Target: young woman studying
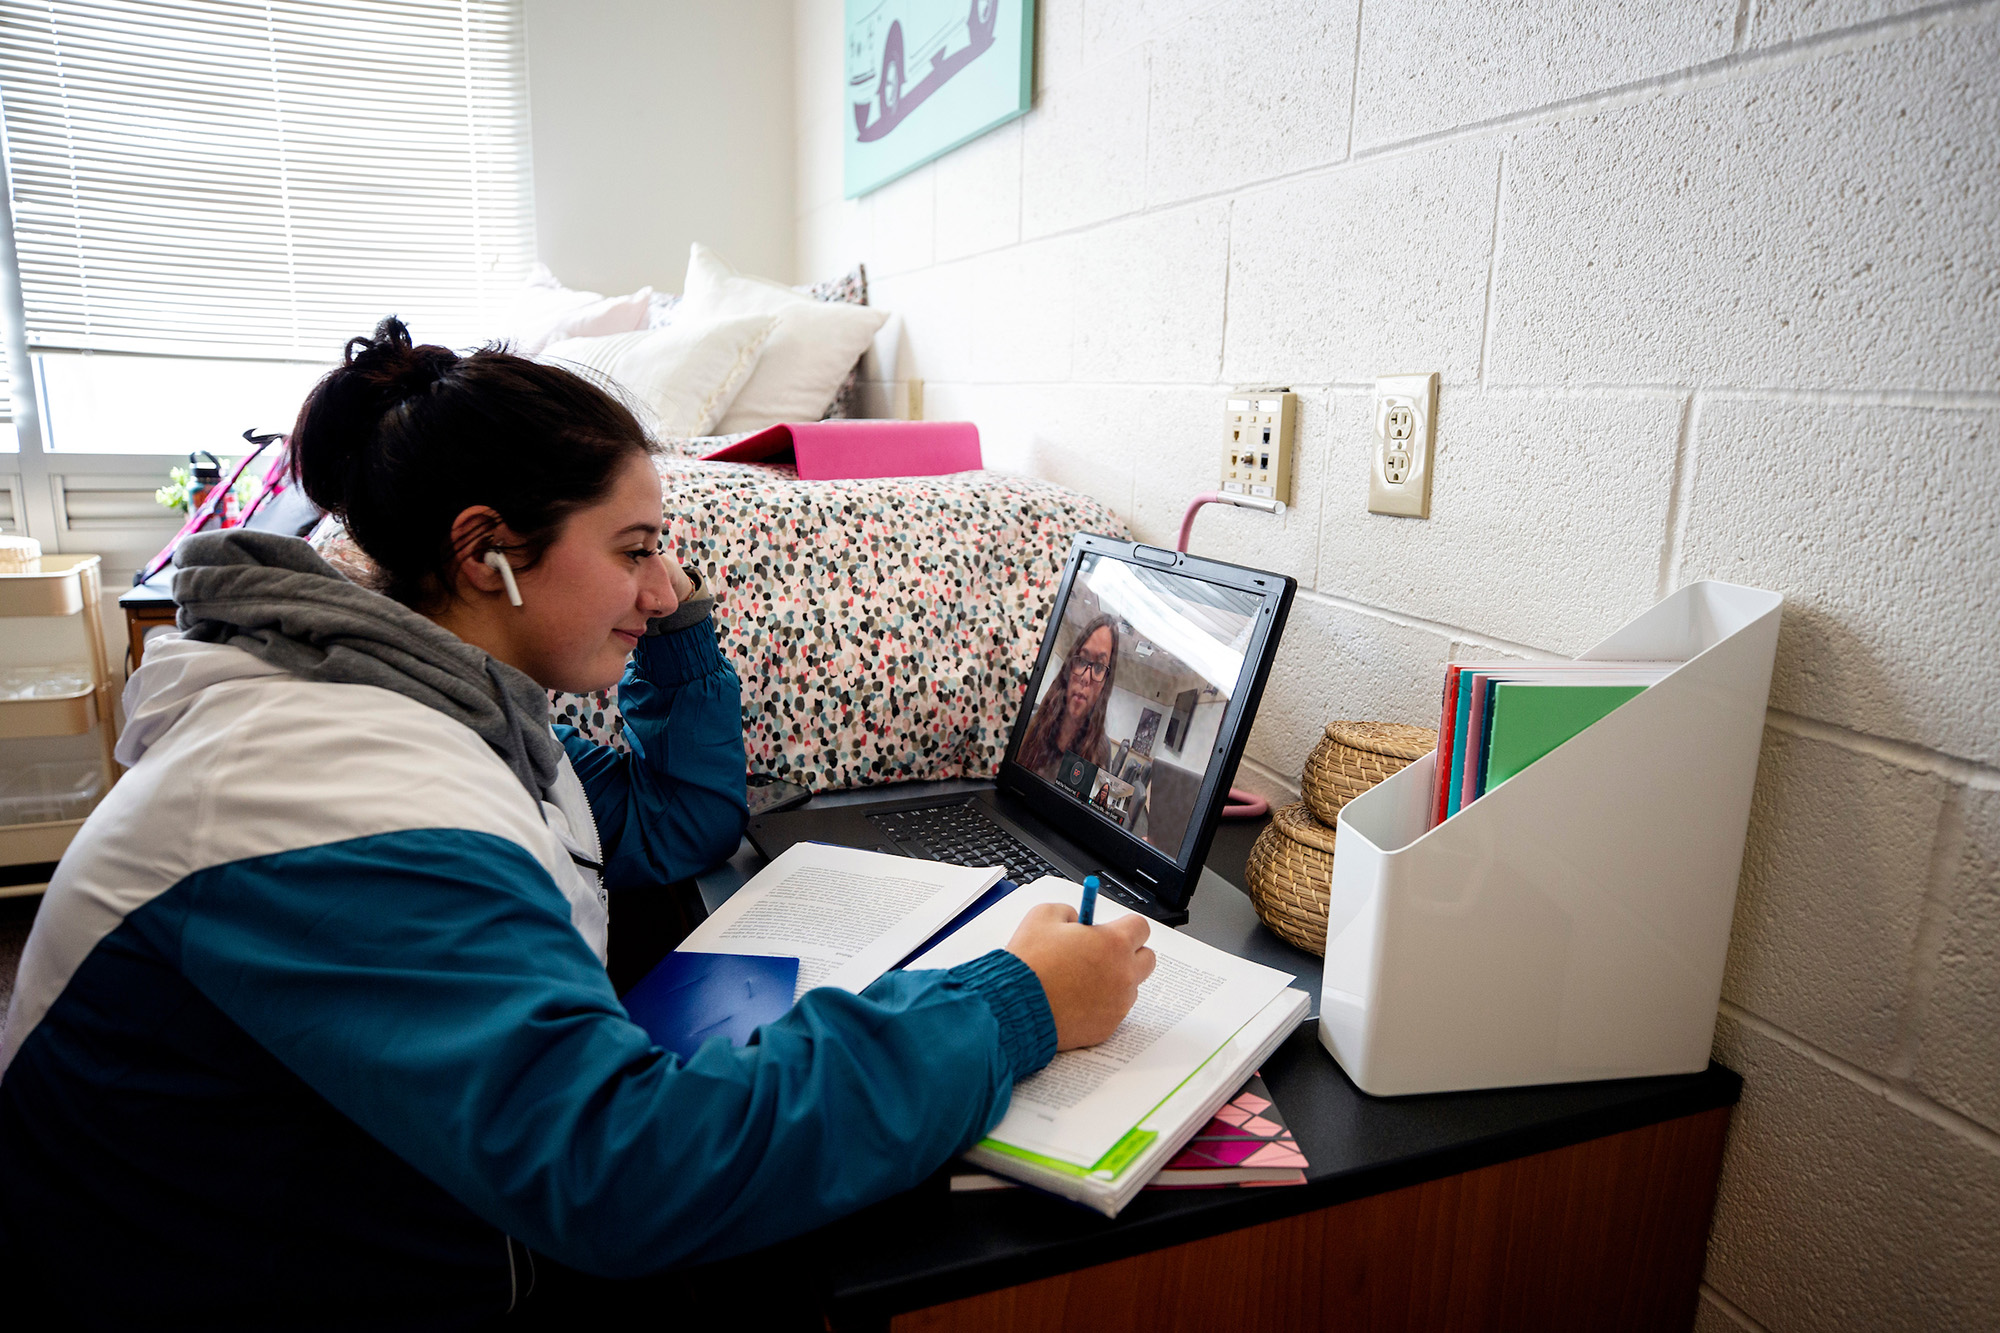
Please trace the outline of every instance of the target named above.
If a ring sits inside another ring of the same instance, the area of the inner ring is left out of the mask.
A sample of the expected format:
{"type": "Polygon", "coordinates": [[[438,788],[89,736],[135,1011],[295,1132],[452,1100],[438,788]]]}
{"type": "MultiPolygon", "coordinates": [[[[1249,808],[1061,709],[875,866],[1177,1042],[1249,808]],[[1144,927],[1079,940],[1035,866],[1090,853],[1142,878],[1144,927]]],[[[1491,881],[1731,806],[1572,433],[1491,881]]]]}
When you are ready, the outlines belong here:
{"type": "Polygon", "coordinates": [[[998,1120],[1016,1079],[1116,1028],[1153,963],[1141,918],[1085,928],[1056,908],[1028,920],[1007,948],[950,971],[889,974],[861,995],[816,989],[745,1049],[714,1042],[683,1064],[628,1021],[604,972],[607,885],[659,883],[695,873],[735,848],[746,819],[738,679],[718,652],[706,590],[660,551],[661,491],[644,431],[618,402],[577,376],[504,353],[419,346],[391,319],[319,384],[300,413],[291,444],[306,493],[340,517],[383,574],[380,592],[356,587],[295,540],[239,531],[190,538],[177,555],[180,638],[153,646],[125,693],[124,775],[58,867],[26,948],[0,1048],[0,1290],[16,1311],[43,1299],[84,1325],[461,1327],[519,1305],[537,1252],[591,1275],[634,1275],[743,1252],[807,1230],[919,1181],[998,1120]],[[632,752],[618,754],[549,729],[545,689],[600,690],[616,680],[632,752]]]}

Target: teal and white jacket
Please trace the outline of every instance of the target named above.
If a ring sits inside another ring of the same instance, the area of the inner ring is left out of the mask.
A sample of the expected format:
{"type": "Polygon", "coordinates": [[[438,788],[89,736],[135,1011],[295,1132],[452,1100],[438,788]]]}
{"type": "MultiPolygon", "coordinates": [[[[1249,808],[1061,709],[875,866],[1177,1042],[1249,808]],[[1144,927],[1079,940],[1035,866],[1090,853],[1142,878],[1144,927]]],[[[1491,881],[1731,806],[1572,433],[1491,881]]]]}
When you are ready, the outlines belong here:
{"type": "Polygon", "coordinates": [[[947,972],[891,973],[860,995],[816,989],[744,1049],[713,1041],[685,1064],[628,1020],[604,972],[605,910],[595,862],[613,886],[691,875],[734,849],[745,820],[738,684],[706,623],[644,641],[620,689],[631,756],[561,735],[569,762],[544,803],[463,723],[382,687],[305,681],[231,646],[174,639],[156,645],[129,685],[121,758],[132,767],[88,821],[56,872],[23,957],[0,1053],[0,1266],[60,1293],[69,1315],[97,1324],[451,1326],[502,1313],[527,1289],[529,1248],[598,1275],[628,1275],[722,1257],[808,1230],[919,1181],[1003,1115],[1013,1083],[1054,1054],[1054,1025],[1033,972],[1002,951],[947,972]]]}

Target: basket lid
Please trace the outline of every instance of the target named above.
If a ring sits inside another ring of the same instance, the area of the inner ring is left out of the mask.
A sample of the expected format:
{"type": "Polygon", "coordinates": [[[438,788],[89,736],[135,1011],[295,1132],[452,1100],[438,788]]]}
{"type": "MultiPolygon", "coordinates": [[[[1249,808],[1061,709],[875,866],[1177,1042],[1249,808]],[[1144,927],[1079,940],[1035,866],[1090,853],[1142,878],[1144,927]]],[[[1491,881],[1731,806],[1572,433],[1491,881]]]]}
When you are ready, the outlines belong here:
{"type": "Polygon", "coordinates": [[[1413,762],[1435,748],[1439,739],[1434,729],[1391,722],[1342,720],[1328,723],[1324,734],[1335,742],[1355,749],[1413,762]]]}
{"type": "Polygon", "coordinates": [[[1301,801],[1278,807],[1273,813],[1273,824],[1284,836],[1327,853],[1335,852],[1336,829],[1328,827],[1317,820],[1306,802],[1301,801]]]}

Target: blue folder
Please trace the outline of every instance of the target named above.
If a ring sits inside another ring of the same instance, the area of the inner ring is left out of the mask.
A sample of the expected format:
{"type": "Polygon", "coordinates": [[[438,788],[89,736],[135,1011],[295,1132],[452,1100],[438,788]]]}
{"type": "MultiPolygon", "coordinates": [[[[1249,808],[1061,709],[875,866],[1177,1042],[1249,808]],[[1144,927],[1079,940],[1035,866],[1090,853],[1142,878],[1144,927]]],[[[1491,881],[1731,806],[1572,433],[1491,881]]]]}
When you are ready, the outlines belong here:
{"type": "MultiPolygon", "coordinates": [[[[737,1047],[745,1046],[756,1028],[783,1016],[791,1007],[800,964],[797,958],[676,951],[669,954],[622,999],[628,1015],[660,1046],[688,1060],[707,1041],[720,1035],[737,1047]]],[[[897,964],[899,969],[1016,889],[1015,883],[1002,879],[897,964]]]]}
{"type": "Polygon", "coordinates": [[[719,1035],[738,1047],[745,1045],[757,1027],[783,1016],[791,1007],[799,969],[797,958],[673,951],[624,996],[625,1011],[659,1046],[690,1059],[703,1043],[719,1035]]]}

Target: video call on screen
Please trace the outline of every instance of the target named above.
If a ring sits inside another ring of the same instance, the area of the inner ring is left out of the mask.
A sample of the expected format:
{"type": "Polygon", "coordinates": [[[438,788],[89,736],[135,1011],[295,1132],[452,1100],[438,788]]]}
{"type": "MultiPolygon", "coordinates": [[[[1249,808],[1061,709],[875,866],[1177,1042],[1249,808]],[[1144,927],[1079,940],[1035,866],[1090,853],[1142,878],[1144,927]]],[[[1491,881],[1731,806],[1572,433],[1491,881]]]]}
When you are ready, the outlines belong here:
{"type": "Polygon", "coordinates": [[[1216,746],[1222,720],[1241,677],[1260,600],[1252,594],[1097,554],[1084,556],[1057,629],[1054,648],[1035,691],[1016,761],[1124,830],[1177,860],[1216,746]]]}

